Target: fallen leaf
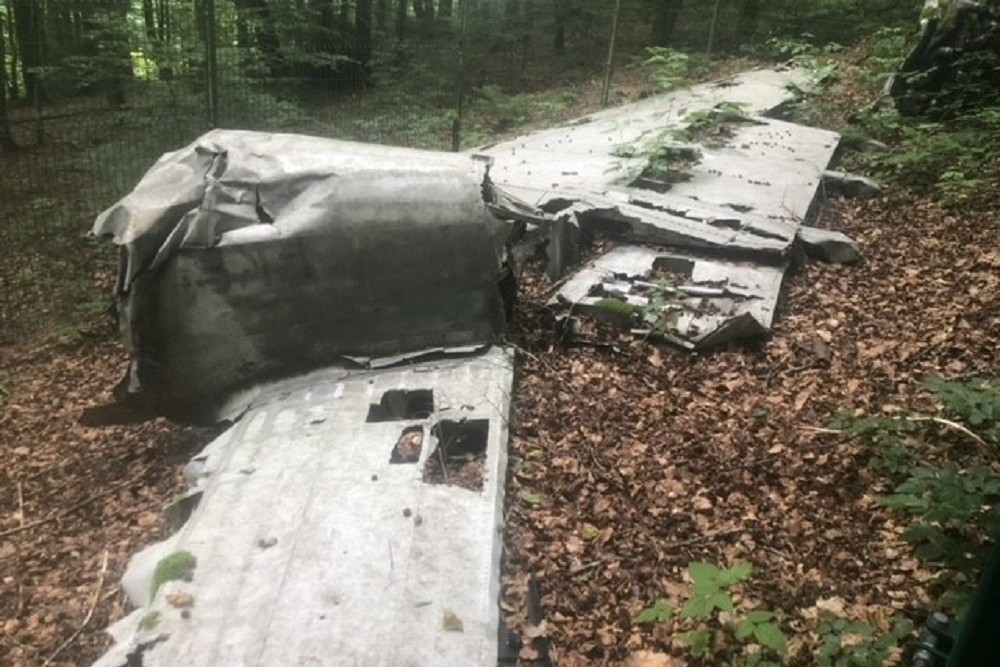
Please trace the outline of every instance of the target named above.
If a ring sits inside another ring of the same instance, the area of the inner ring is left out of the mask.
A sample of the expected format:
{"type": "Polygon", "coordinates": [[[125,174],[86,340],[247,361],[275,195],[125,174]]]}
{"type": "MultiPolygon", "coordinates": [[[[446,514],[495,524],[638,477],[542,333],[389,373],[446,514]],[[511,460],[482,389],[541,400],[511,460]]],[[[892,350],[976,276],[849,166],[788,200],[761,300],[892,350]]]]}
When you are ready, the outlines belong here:
{"type": "Polygon", "coordinates": [[[442,625],[443,630],[450,632],[464,632],[464,625],[461,619],[453,612],[449,610],[443,612],[442,625]]]}

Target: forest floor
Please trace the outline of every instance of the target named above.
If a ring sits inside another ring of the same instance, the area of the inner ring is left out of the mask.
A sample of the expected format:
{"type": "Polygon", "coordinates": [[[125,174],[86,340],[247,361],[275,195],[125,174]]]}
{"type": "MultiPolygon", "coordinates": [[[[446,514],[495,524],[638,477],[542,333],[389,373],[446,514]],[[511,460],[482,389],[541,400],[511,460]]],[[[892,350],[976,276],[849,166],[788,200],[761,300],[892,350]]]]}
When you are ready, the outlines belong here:
{"type": "MultiPolygon", "coordinates": [[[[526,661],[546,645],[552,664],[567,667],[587,665],[672,666],[689,664],[672,623],[637,624],[638,612],[662,598],[679,603],[686,592],[685,568],[695,560],[724,565],[750,561],[755,570],[736,595],[737,609],[774,609],[791,643],[786,665],[810,665],[819,639],[816,622],[821,610],[864,621],[883,632],[896,612],[918,621],[937,605],[933,576],[900,538],[905,523],[873,500],[889,486],[869,465],[870,444],[825,427],[843,410],[872,416],[936,410],[921,382],[928,376],[994,376],[1000,373],[1000,258],[994,225],[1000,202],[986,202],[972,214],[943,209],[930,199],[890,188],[881,197],[866,201],[828,200],[817,225],[847,232],[861,243],[866,260],[856,267],[807,262],[789,279],[786,302],[771,337],[759,343],[694,356],[599,328],[589,331],[595,345],[568,347],[557,345],[543,307],[549,287],[534,266],[524,274],[518,317],[520,356],[510,456],[503,607],[509,624],[541,639],[526,650],[526,661]],[[528,627],[527,591],[538,588],[546,625],[528,627]]],[[[127,366],[126,354],[113,333],[92,313],[84,336],[6,340],[0,348],[0,595],[0,664],[15,667],[91,664],[110,644],[103,628],[128,611],[118,583],[130,555],[167,534],[162,510],[184,487],[179,469],[213,434],[161,420],[102,426],[98,415],[127,366]]],[[[106,289],[114,267],[85,263],[76,278],[106,289]]],[[[962,433],[943,428],[937,436],[961,449],[970,444],[962,433]]]]}

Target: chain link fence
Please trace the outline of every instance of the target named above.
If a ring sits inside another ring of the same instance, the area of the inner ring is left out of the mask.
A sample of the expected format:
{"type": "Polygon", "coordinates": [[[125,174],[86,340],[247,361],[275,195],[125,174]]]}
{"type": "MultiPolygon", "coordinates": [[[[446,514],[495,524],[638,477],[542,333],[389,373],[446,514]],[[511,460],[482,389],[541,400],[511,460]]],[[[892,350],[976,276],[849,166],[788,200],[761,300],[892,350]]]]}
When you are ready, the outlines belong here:
{"type": "MultiPolygon", "coordinates": [[[[332,137],[446,150],[485,144],[494,137],[573,116],[594,108],[612,61],[616,68],[643,60],[646,46],[657,43],[702,54],[758,49],[772,39],[849,42],[883,22],[915,26],[919,3],[900,0],[720,0],[708,3],[674,0],[267,0],[0,0],[0,246],[3,256],[0,291],[7,298],[38,277],[38,267],[58,273],[59,262],[77,252],[94,215],[128,191],[161,153],[184,145],[212,127],[299,132],[332,137]],[[612,26],[617,26],[615,52],[609,61],[612,26]]],[[[656,92],[655,83],[612,80],[611,102],[656,92]]]]}

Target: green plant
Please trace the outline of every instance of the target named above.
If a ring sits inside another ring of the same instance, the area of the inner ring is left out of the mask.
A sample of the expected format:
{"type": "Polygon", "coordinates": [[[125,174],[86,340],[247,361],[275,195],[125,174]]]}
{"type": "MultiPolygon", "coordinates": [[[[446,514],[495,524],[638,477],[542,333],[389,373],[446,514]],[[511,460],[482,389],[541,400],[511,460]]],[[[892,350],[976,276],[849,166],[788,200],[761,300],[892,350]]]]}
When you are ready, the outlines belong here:
{"type": "MultiPolygon", "coordinates": [[[[777,667],[778,663],[771,660],[769,656],[780,656],[787,651],[787,641],[777,622],[777,613],[753,608],[737,619],[723,622],[719,612],[733,613],[735,606],[730,590],[751,576],[753,569],[751,563],[741,562],[727,568],[721,568],[711,563],[695,562],[688,565],[688,573],[691,580],[690,594],[679,610],[680,621],[690,628],[682,637],[694,657],[703,658],[719,647],[720,635],[713,630],[718,626],[732,642],[742,647],[736,663],[748,667],[777,667]]],[[[677,612],[668,600],[661,599],[642,611],[636,618],[637,623],[650,624],[668,621],[677,612]]]]}
{"type": "Polygon", "coordinates": [[[863,622],[853,621],[825,612],[820,616],[818,628],[821,644],[815,655],[817,667],[883,667],[901,641],[909,637],[913,629],[912,623],[906,618],[899,616],[893,617],[890,632],[879,635],[871,625],[863,622]]]}
{"type": "Polygon", "coordinates": [[[893,493],[876,497],[879,505],[906,513],[909,522],[901,537],[913,546],[916,557],[941,568],[937,583],[946,589],[941,602],[948,609],[960,612],[968,598],[964,585],[973,580],[987,558],[991,544],[1000,534],[1000,479],[991,463],[996,452],[981,449],[1000,442],[1000,385],[994,380],[956,381],[933,377],[925,380],[925,385],[950,419],[937,416],[902,415],[894,418],[840,416],[833,422],[850,434],[866,438],[878,447],[872,458],[873,466],[895,482],[893,493]],[[948,458],[954,450],[938,444],[937,427],[945,427],[980,446],[978,453],[988,455],[980,463],[964,454],[960,463],[948,458]]]}
{"type": "Polygon", "coordinates": [[[181,550],[170,554],[161,559],[155,567],[150,587],[150,599],[154,599],[161,585],[170,581],[190,579],[197,565],[197,558],[189,552],[181,550]]]}
{"type": "Polygon", "coordinates": [[[665,92],[690,84],[700,71],[704,70],[704,62],[697,57],[668,47],[650,47],[646,49],[647,56],[642,65],[651,80],[655,83],[665,92]]]}
{"type": "Polygon", "coordinates": [[[904,539],[915,545],[915,554],[923,560],[940,563],[946,567],[971,576],[982,564],[989,549],[982,544],[982,535],[1000,535],[1000,480],[987,465],[978,465],[963,470],[953,461],[939,466],[914,468],[906,481],[897,486],[893,494],[878,497],[877,502],[885,507],[905,511],[913,518],[903,535],[904,539]]]}
{"type": "Polygon", "coordinates": [[[690,113],[684,117],[685,125],[671,133],[674,139],[685,142],[701,142],[708,146],[717,146],[724,145],[727,140],[732,137],[734,126],[742,124],[753,124],[758,123],[747,115],[741,104],[729,102],[723,102],[711,108],[690,113]]]}
{"type": "Polygon", "coordinates": [[[981,431],[990,439],[1000,442],[1000,384],[994,381],[984,380],[959,382],[946,380],[938,377],[932,377],[925,380],[925,385],[943,405],[946,414],[963,419],[971,427],[981,431]]]}

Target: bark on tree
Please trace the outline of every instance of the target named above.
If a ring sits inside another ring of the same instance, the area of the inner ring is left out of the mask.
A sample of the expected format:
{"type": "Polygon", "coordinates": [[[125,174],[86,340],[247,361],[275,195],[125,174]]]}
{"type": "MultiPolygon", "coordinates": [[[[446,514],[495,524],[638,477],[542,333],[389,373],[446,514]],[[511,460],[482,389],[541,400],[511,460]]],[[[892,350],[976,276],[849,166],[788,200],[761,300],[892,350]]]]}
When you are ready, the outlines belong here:
{"type": "MultiPolygon", "coordinates": [[[[10,93],[10,99],[16,99],[20,97],[20,88],[18,80],[18,73],[20,65],[19,58],[19,53],[13,20],[9,20],[7,26],[7,35],[11,49],[8,81],[10,93]]],[[[13,8],[11,0],[7,0],[6,4],[8,17],[13,17],[13,8]]],[[[0,67],[4,67],[4,63],[0,63],[0,67]]]]}
{"type": "Polygon", "coordinates": [[[453,0],[439,0],[438,9],[438,19],[448,19],[452,17],[453,13],[453,0]]]}
{"type": "Polygon", "coordinates": [[[761,12],[761,0],[741,0],[739,7],[739,11],[736,29],[736,43],[741,44],[749,40],[753,35],[757,27],[761,12]]]}
{"type": "Polygon", "coordinates": [[[362,85],[367,86],[370,80],[371,69],[372,43],[372,0],[356,0],[355,11],[355,27],[358,49],[354,57],[360,62],[362,71],[362,85]]]}
{"type": "Polygon", "coordinates": [[[681,11],[683,7],[683,0],[654,0],[654,11],[652,31],[652,41],[654,45],[661,46],[668,45],[672,37],[681,11]]]}
{"type": "Polygon", "coordinates": [[[561,53],[565,52],[565,26],[568,13],[567,0],[553,0],[554,24],[554,38],[553,45],[556,52],[561,53]]]}
{"type": "Polygon", "coordinates": [[[389,5],[389,0],[376,0],[374,7],[374,21],[375,25],[380,32],[384,32],[387,28],[389,5]]]}
{"type": "Polygon", "coordinates": [[[8,85],[6,64],[6,38],[5,34],[6,24],[4,17],[0,16],[0,146],[4,151],[11,152],[18,148],[17,144],[13,137],[9,116],[8,101],[8,85]]]}
{"type": "Polygon", "coordinates": [[[33,100],[41,100],[45,97],[42,86],[43,48],[44,34],[41,7],[38,0],[13,0],[12,4],[18,54],[24,81],[26,98],[33,100]]]}
{"type": "Polygon", "coordinates": [[[397,0],[396,9],[396,37],[400,40],[404,38],[405,32],[408,0],[397,0]]]}
{"type": "Polygon", "coordinates": [[[144,25],[147,38],[151,41],[157,40],[158,35],[155,18],[155,13],[153,4],[153,0],[142,0],[144,25]]]}
{"type": "Polygon", "coordinates": [[[235,0],[236,11],[252,28],[251,32],[253,41],[267,60],[272,70],[281,65],[283,59],[280,53],[280,41],[274,19],[268,6],[266,0],[235,0]]]}

